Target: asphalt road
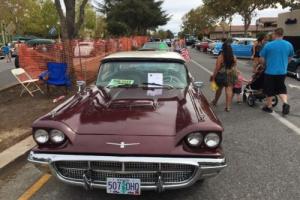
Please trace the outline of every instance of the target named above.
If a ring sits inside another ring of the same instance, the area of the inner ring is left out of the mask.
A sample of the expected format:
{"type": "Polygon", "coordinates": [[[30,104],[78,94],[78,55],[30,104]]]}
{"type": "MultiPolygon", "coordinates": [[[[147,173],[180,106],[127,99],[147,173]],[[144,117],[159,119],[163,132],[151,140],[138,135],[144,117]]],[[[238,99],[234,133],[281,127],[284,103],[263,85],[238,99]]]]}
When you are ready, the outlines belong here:
{"type": "MultiPolygon", "coordinates": [[[[258,103],[257,107],[251,108],[245,104],[239,105],[234,103],[231,113],[224,112],[224,97],[221,98],[218,107],[214,108],[216,113],[221,120],[225,128],[223,146],[225,150],[228,161],[228,167],[224,170],[215,178],[209,179],[202,183],[198,183],[191,187],[183,190],[169,191],[160,194],[153,192],[143,192],[142,196],[136,198],[136,199],[155,200],[163,199],[168,200],[219,200],[223,199],[230,200],[240,200],[244,199],[251,200],[300,200],[300,105],[299,101],[300,97],[300,89],[296,88],[289,88],[291,110],[291,114],[285,118],[280,117],[281,105],[280,103],[275,110],[278,114],[268,114],[261,111],[262,104],[258,103]]],[[[116,199],[134,199],[132,196],[120,196],[108,195],[102,190],[85,191],[83,188],[64,185],[51,177],[49,180],[42,177],[46,184],[40,184],[41,188],[34,186],[36,190],[28,190],[42,175],[33,165],[21,160],[13,166],[4,174],[0,174],[0,199],[16,199],[22,195],[27,190],[27,194],[33,194],[32,199],[36,200],[43,199],[75,199],[99,199],[103,200],[116,199]]],[[[206,85],[203,90],[208,99],[212,99],[213,94],[209,87],[209,71],[213,70],[215,62],[215,58],[191,49],[192,61],[189,65],[189,68],[196,80],[204,81],[206,85]]],[[[251,73],[251,61],[245,60],[239,60],[239,68],[246,77],[250,77],[251,73]]],[[[287,84],[300,86],[300,82],[291,78],[287,78],[287,84]]]]}
{"type": "Polygon", "coordinates": [[[12,62],[8,63],[7,64],[6,59],[1,59],[0,62],[0,90],[4,89],[13,85],[17,84],[18,82],[12,74],[10,70],[15,68],[14,63],[14,58],[12,58],[12,62]]]}

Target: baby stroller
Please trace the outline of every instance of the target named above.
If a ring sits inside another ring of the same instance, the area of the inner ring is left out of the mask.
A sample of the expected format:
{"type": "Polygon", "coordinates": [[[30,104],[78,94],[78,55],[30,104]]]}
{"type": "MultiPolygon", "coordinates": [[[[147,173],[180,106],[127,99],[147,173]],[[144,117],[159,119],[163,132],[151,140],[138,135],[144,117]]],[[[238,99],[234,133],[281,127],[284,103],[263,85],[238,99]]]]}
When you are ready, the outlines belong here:
{"type": "MultiPolygon", "coordinates": [[[[257,72],[252,76],[252,81],[245,86],[243,93],[243,101],[248,103],[247,104],[251,107],[253,107],[256,103],[257,100],[261,102],[264,100],[265,100],[266,96],[263,92],[264,76],[264,67],[261,65],[260,64],[257,68],[257,72]]],[[[272,99],[272,106],[275,107],[278,103],[278,97],[276,96],[275,95],[272,99]]]]}

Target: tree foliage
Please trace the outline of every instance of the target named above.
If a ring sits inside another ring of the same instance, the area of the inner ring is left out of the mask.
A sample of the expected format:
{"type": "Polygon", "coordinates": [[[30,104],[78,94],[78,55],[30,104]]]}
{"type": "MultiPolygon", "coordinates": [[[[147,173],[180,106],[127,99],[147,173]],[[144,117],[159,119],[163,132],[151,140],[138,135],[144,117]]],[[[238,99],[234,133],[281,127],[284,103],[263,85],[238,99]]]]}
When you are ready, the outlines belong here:
{"type": "Polygon", "coordinates": [[[174,35],[172,31],[171,30],[167,30],[159,29],[159,30],[152,33],[151,36],[155,38],[166,39],[170,39],[174,38],[174,35]]]}
{"type": "Polygon", "coordinates": [[[129,35],[146,34],[148,30],[152,30],[158,27],[166,24],[171,17],[163,11],[161,6],[164,1],[148,0],[104,0],[104,3],[98,3],[99,11],[106,15],[107,21],[108,30],[111,34],[116,35],[129,35]]]}
{"type": "MultiPolygon", "coordinates": [[[[96,37],[95,36],[95,31],[97,24],[97,18],[95,9],[89,4],[87,4],[85,8],[85,13],[84,20],[79,32],[79,37],[84,38],[96,37]]],[[[79,12],[80,5],[78,3],[77,6],[77,12],[79,12]]]]}
{"type": "Polygon", "coordinates": [[[21,0],[2,0],[0,6],[0,14],[1,12],[0,19],[1,22],[5,27],[12,23],[15,29],[12,34],[21,34],[34,35],[46,37],[48,36],[48,33],[51,27],[58,29],[58,16],[54,5],[52,0],[25,0],[27,1],[21,0]]]}
{"type": "Polygon", "coordinates": [[[300,0],[279,0],[279,2],[284,8],[288,7],[292,8],[290,9],[293,10],[300,9],[300,0]]]}
{"type": "Polygon", "coordinates": [[[105,38],[107,35],[107,23],[105,17],[101,15],[98,15],[96,19],[95,35],[93,36],[96,38],[105,38]]]}
{"type": "MultiPolygon", "coordinates": [[[[257,10],[260,10],[271,7],[276,7],[279,2],[280,4],[280,1],[284,2],[284,0],[275,0],[277,1],[271,0],[238,0],[240,1],[232,0],[203,0],[204,6],[209,10],[212,15],[221,19],[221,21],[226,21],[228,18],[230,23],[234,14],[238,14],[243,17],[244,27],[244,28],[245,35],[250,25],[253,18],[257,14],[257,10]]],[[[290,0],[293,1],[295,0],[290,0]]]]}
{"type": "Polygon", "coordinates": [[[217,17],[216,17],[212,14],[209,11],[206,7],[202,6],[199,7],[191,10],[182,18],[183,22],[182,26],[183,34],[186,34],[201,35],[205,34],[207,31],[215,26],[217,17]]]}

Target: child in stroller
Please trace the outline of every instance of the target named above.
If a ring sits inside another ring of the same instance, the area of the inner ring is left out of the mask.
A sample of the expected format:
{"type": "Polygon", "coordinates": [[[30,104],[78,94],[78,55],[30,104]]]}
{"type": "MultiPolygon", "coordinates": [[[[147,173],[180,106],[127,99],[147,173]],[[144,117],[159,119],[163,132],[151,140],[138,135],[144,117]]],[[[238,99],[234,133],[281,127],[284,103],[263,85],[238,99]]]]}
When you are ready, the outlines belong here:
{"type": "MultiPolygon", "coordinates": [[[[259,100],[261,103],[264,99],[265,101],[266,96],[263,92],[264,78],[264,70],[265,70],[263,65],[259,64],[256,69],[256,71],[254,75],[252,76],[252,80],[248,83],[244,89],[243,94],[243,101],[248,103],[247,104],[251,107],[255,106],[256,100],[259,100]]],[[[275,107],[278,103],[278,97],[276,96],[274,96],[272,100],[272,106],[275,107]]]]}

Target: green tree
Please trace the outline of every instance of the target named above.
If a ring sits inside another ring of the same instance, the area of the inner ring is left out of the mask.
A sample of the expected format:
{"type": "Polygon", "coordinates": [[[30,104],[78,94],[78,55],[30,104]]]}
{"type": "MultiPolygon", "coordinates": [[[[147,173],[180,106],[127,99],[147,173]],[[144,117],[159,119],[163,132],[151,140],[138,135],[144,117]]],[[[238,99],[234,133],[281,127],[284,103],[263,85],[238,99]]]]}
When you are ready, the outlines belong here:
{"type": "Polygon", "coordinates": [[[207,31],[207,30],[211,29],[215,26],[217,18],[210,13],[204,6],[203,6],[198,7],[198,8],[190,10],[182,19],[183,20],[182,29],[184,34],[200,35],[204,35],[207,31]]]}
{"type": "Polygon", "coordinates": [[[29,35],[34,35],[44,37],[49,37],[49,31],[53,26],[57,31],[55,37],[59,34],[60,30],[59,23],[58,14],[52,0],[45,0],[43,1],[36,1],[36,4],[33,4],[31,8],[30,15],[28,15],[28,17],[24,19],[25,21],[23,28],[23,33],[29,35]]]}
{"type": "Polygon", "coordinates": [[[25,1],[21,0],[3,0],[0,5],[0,13],[1,11],[0,20],[5,27],[9,24],[13,24],[15,28],[15,34],[23,34],[34,35],[43,37],[47,37],[49,32],[50,28],[54,27],[58,30],[58,15],[52,0],[29,0],[25,1]]]}
{"type": "Polygon", "coordinates": [[[174,35],[172,31],[171,30],[167,30],[166,33],[166,38],[171,39],[175,38],[174,37],[174,35]]]}
{"type": "Polygon", "coordinates": [[[95,38],[105,38],[107,35],[107,23],[105,17],[101,15],[98,15],[96,19],[95,35],[95,38]]]}
{"type": "MultiPolygon", "coordinates": [[[[226,22],[227,19],[229,19],[229,25],[232,21],[232,17],[234,14],[238,14],[242,16],[244,24],[244,30],[246,36],[246,34],[253,18],[257,14],[257,10],[260,10],[271,7],[277,7],[277,3],[281,2],[278,0],[238,0],[240,1],[232,0],[203,0],[204,6],[215,16],[221,18],[221,22],[222,21],[226,22]]],[[[290,0],[293,1],[295,0],[290,0]]]]}
{"type": "MultiPolygon", "coordinates": [[[[95,36],[96,22],[96,12],[94,8],[89,4],[87,4],[87,6],[85,8],[85,12],[84,21],[81,27],[79,34],[79,36],[83,38],[86,37],[93,37],[95,36]]],[[[80,7],[76,8],[79,9],[79,8],[80,7]]]]}
{"type": "Polygon", "coordinates": [[[224,37],[225,37],[225,33],[227,26],[230,26],[232,22],[232,17],[236,12],[235,8],[231,6],[233,1],[234,0],[203,0],[203,9],[205,9],[209,16],[210,16],[216,20],[217,24],[222,28],[223,36],[224,37]]]}
{"type": "Polygon", "coordinates": [[[170,18],[168,14],[163,11],[161,7],[163,1],[147,0],[139,1],[141,0],[106,0],[102,3],[98,3],[99,8],[98,10],[106,15],[109,32],[114,35],[125,34],[133,35],[140,34],[145,35],[148,30],[153,30],[162,25],[166,24],[170,18]],[[120,31],[118,28],[119,25],[120,31]]]}
{"type": "Polygon", "coordinates": [[[288,7],[292,8],[290,9],[293,10],[300,9],[300,0],[280,0],[279,2],[284,8],[288,7]]]}

